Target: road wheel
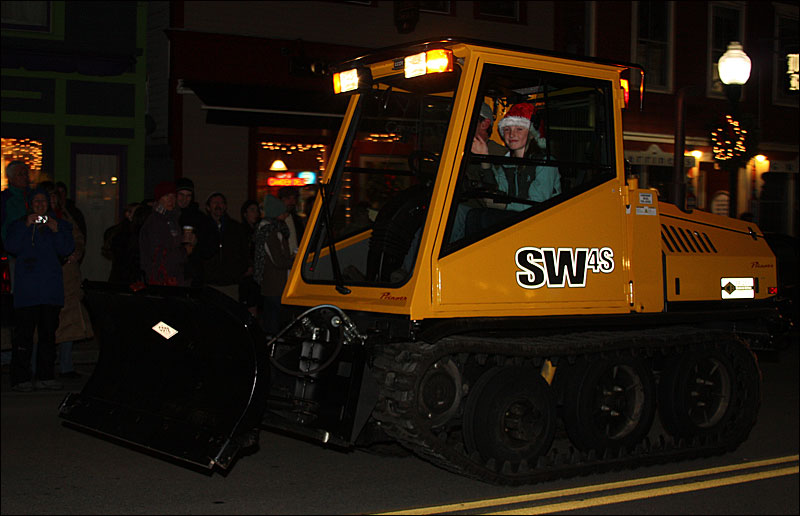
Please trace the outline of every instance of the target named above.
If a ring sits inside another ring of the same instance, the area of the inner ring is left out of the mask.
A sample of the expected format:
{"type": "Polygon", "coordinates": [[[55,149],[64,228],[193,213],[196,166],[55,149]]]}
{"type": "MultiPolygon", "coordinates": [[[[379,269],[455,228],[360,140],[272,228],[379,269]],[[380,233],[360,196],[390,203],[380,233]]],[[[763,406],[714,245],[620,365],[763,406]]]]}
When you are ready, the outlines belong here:
{"type": "Polygon", "coordinates": [[[649,430],[655,414],[656,391],[651,373],[640,359],[624,358],[587,362],[567,372],[563,417],[567,432],[573,444],[583,451],[630,446],[639,442],[649,430]]]}
{"type": "Polygon", "coordinates": [[[735,372],[728,357],[716,349],[688,353],[672,361],[667,367],[662,375],[659,390],[659,411],[664,427],[673,435],[686,437],[713,432],[722,427],[731,415],[731,402],[735,395],[735,372]]]}
{"type": "Polygon", "coordinates": [[[448,357],[437,362],[430,367],[421,380],[419,388],[419,408],[422,414],[428,418],[432,427],[438,427],[449,421],[456,413],[461,404],[462,394],[462,385],[461,374],[456,364],[448,357]]]}
{"type": "Polygon", "coordinates": [[[464,436],[467,449],[470,454],[478,451],[483,461],[494,460],[499,468],[507,461],[514,465],[524,460],[530,462],[547,453],[553,441],[557,417],[554,399],[548,385],[535,370],[519,367],[496,367],[484,373],[475,384],[468,395],[464,416],[464,436]]]}

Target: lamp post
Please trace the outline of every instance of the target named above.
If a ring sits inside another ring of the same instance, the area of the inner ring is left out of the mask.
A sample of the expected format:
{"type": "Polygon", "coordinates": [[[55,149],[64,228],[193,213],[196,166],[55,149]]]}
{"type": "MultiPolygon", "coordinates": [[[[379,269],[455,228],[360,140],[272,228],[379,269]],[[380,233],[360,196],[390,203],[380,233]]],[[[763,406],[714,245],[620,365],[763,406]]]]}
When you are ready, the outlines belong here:
{"type": "MultiPolygon", "coordinates": [[[[731,103],[734,118],[738,118],[738,102],[741,95],[742,86],[746,83],[749,78],[751,69],[751,61],[738,41],[729,43],[727,50],[720,58],[718,62],[718,70],[720,79],[725,86],[727,96],[731,103]]],[[[738,189],[738,164],[732,159],[727,161],[727,166],[729,174],[729,216],[737,217],[738,189]]]]}
{"type": "Polygon", "coordinates": [[[670,193],[671,201],[675,205],[682,210],[686,210],[686,179],[684,171],[685,129],[686,95],[697,95],[698,88],[694,86],[684,86],[679,89],[676,96],[675,113],[675,139],[673,161],[673,174],[670,193]]]}

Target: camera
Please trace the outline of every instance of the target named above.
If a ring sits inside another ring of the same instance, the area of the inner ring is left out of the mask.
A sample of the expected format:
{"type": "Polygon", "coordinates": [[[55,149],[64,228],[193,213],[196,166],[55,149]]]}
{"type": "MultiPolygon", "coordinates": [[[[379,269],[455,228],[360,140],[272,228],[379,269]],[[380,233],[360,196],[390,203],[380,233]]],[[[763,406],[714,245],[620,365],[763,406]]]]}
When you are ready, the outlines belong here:
{"type": "Polygon", "coordinates": [[[35,221],[36,224],[44,224],[48,222],[48,216],[44,215],[38,215],[35,221]]]}

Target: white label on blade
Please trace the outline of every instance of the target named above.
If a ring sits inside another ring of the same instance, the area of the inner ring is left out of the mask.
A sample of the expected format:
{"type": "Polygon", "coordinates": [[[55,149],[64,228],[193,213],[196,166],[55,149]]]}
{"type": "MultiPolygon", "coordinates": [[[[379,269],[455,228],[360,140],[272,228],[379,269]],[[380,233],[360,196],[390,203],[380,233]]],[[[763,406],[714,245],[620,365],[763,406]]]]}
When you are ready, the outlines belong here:
{"type": "Polygon", "coordinates": [[[651,193],[646,193],[640,192],[639,195],[639,204],[643,204],[652,205],[653,203],[653,194],[651,193]]]}
{"type": "Polygon", "coordinates": [[[178,333],[178,331],[171,327],[167,324],[162,321],[153,326],[152,328],[155,332],[159,334],[166,339],[169,339],[178,333]]]}
{"type": "Polygon", "coordinates": [[[721,288],[721,299],[752,299],[755,297],[754,284],[754,278],[750,277],[730,277],[728,278],[721,278],[720,282],[721,288]]]}
{"type": "Polygon", "coordinates": [[[655,207],[641,206],[637,206],[636,209],[636,214],[639,215],[644,215],[653,216],[657,215],[657,211],[655,207]]]}

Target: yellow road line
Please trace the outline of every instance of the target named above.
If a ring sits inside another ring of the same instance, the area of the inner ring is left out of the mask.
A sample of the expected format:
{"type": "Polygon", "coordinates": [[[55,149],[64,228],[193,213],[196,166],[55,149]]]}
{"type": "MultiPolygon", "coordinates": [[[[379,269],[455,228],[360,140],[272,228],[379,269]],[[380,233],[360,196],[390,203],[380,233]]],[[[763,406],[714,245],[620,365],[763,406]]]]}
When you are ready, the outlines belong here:
{"type": "Polygon", "coordinates": [[[594,485],[545,492],[460,503],[380,513],[375,515],[394,515],[403,514],[416,515],[433,514],[475,509],[493,506],[527,502],[545,499],[570,496],[608,490],[624,488],[717,474],[744,469],[763,467],[800,460],[800,455],[793,455],[777,458],[692,471],[594,485]]]}
{"type": "Polygon", "coordinates": [[[637,491],[568,502],[563,502],[496,512],[484,513],[488,515],[525,515],[548,514],[556,512],[575,510],[590,507],[633,501],[648,498],[678,494],[687,492],[720,487],[770,478],[800,473],[800,466],[794,466],[785,468],[702,481],[679,485],[637,491]]]}

